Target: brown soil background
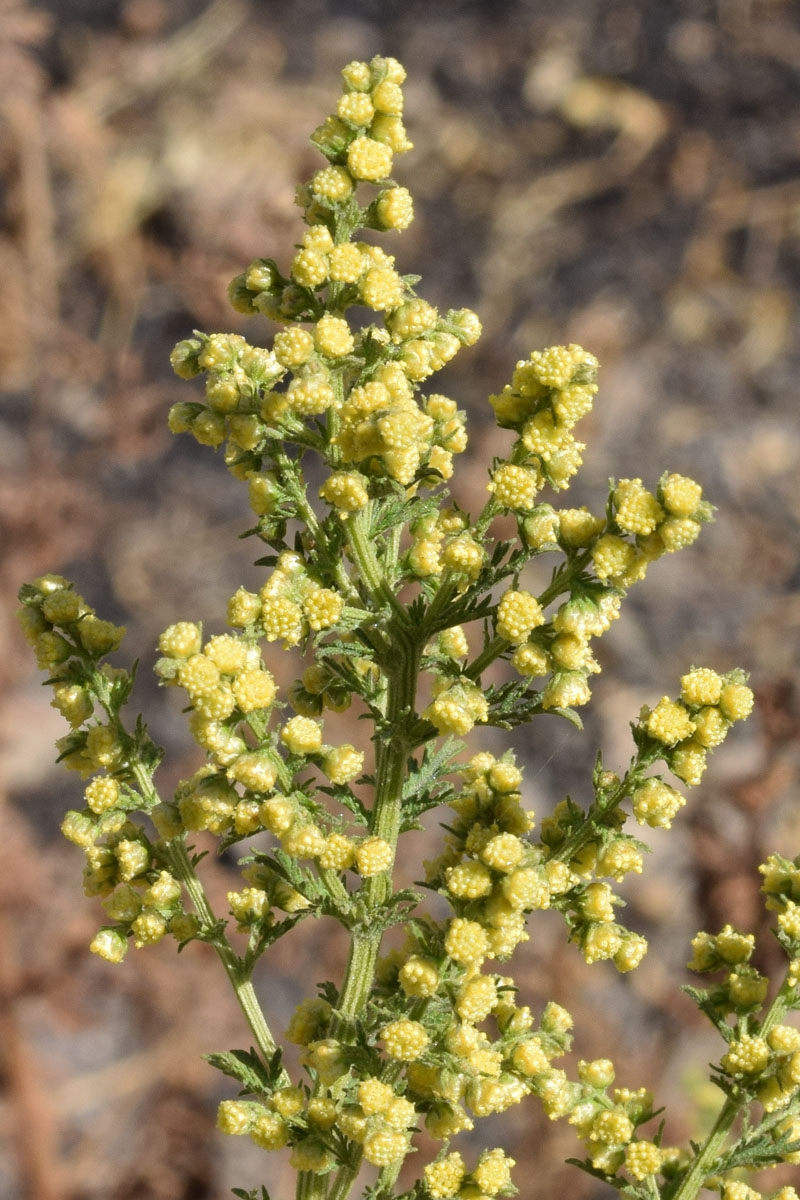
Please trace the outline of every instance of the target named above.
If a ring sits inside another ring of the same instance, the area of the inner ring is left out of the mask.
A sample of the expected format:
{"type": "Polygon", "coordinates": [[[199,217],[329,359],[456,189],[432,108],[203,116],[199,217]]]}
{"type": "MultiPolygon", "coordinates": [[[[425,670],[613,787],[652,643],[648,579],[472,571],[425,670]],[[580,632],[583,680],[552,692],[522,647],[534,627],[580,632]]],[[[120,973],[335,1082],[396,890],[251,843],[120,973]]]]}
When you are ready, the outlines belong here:
{"type": "MultiPolygon", "coordinates": [[[[747,667],[759,697],[758,714],[727,743],[671,833],[657,833],[648,872],[632,889],[626,919],[653,937],[646,964],[623,981],[606,964],[587,968],[546,914],[514,965],[524,998],[536,1006],[553,996],[576,1014],[579,1055],[614,1057],[622,1085],[653,1085],[675,1141],[703,1128],[715,1102],[702,1073],[719,1048],[679,989],[692,933],[731,920],[762,931],[761,964],[775,961],[758,904],[756,866],[771,849],[799,852],[800,705],[798,701],[800,466],[797,297],[800,280],[800,13],[791,0],[594,0],[471,2],[184,0],[0,0],[0,358],[2,362],[0,702],[4,788],[0,858],[0,1194],[7,1200],[203,1200],[266,1180],[274,1200],[293,1194],[285,1161],[213,1132],[215,1103],[230,1092],[199,1054],[248,1042],[214,959],[195,945],[177,960],[169,944],[133,954],[116,970],[86,954],[100,911],[80,895],[80,854],[58,835],[59,815],[79,797],[78,783],[53,765],[52,741],[63,731],[13,626],[13,596],[21,581],[48,569],[67,573],[102,614],[129,625],[128,653],[145,659],[136,698],[167,751],[166,787],[197,764],[174,694],[158,693],[147,670],[159,631],[176,618],[202,618],[218,630],[226,599],[239,583],[258,580],[253,544],[235,538],[248,522],[245,496],[209,451],[165,431],[166,408],[192,391],[169,373],[168,349],[191,329],[245,329],[256,341],[270,334],[227,310],[226,281],[259,253],[287,260],[300,229],[292,191],[319,161],[306,136],[336,100],[339,68],[351,58],[393,53],[408,67],[407,120],[417,149],[398,163],[398,178],[415,192],[418,219],[396,246],[401,268],[424,275],[423,294],[436,303],[473,306],[484,319],[485,337],[436,381],[471,412],[472,445],[460,464],[458,491],[464,505],[479,503],[489,458],[506,443],[489,421],[485,395],[505,382],[516,359],[552,341],[580,340],[603,362],[601,394],[584,436],[590,447],[572,501],[601,506],[608,475],[640,475],[652,485],[664,466],[699,477],[720,515],[698,545],[653,569],[601,645],[603,667],[584,737],[551,721],[513,739],[528,768],[528,796],[542,814],[566,792],[584,798],[594,747],[602,744],[608,765],[623,766],[630,750],[627,724],[642,702],[672,691],[689,663],[747,667]]],[[[517,1157],[522,1198],[610,1196],[610,1190],[562,1163],[579,1149],[569,1127],[544,1121],[533,1100],[479,1127],[474,1145],[502,1143],[517,1157]]],[[[274,950],[258,981],[277,1029],[321,970],[338,979],[344,946],[329,928],[309,923],[274,950]]],[[[208,866],[214,896],[234,885],[234,859],[208,866]]],[[[421,838],[403,865],[413,880],[421,838]]]]}

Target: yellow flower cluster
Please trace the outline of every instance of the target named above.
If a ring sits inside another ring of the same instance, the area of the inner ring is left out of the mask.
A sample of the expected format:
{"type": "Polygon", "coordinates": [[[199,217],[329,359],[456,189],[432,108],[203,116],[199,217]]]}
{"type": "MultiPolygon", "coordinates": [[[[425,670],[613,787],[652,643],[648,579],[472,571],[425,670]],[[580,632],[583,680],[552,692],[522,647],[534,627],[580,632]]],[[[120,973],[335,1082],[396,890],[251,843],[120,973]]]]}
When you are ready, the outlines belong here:
{"type": "Polygon", "coordinates": [[[475,1200],[478,1195],[482,1197],[493,1197],[507,1192],[511,1185],[511,1171],[516,1161],[508,1157],[500,1148],[483,1151],[473,1172],[468,1172],[461,1155],[457,1152],[451,1152],[428,1165],[424,1172],[424,1181],[427,1194],[432,1200],[452,1200],[457,1197],[467,1200],[471,1197],[475,1200]]]}
{"type": "MultiPolygon", "coordinates": [[[[644,708],[640,716],[641,727],[651,739],[665,747],[664,756],[674,774],[689,786],[697,786],[706,767],[708,753],[723,742],[732,724],[747,717],[753,707],[753,692],[746,686],[744,673],[738,670],[719,675],[709,668],[694,668],[682,678],[681,696],[677,701],[664,696],[653,709],[644,708]]],[[[642,813],[651,812],[653,817],[644,817],[648,824],[668,825],[677,810],[675,800],[669,796],[671,789],[657,788],[651,784],[649,796],[640,801],[642,813]],[[659,811],[660,801],[664,807],[659,811]]]]}
{"type": "Polygon", "coordinates": [[[421,715],[432,723],[440,734],[453,734],[460,736],[467,734],[476,724],[486,722],[488,715],[488,704],[482,690],[468,679],[453,681],[440,676],[434,682],[434,698],[421,715]]]}
{"type": "Polygon", "coordinates": [[[442,575],[456,579],[459,590],[463,590],[479,576],[485,561],[485,548],[473,536],[469,529],[467,516],[455,509],[443,508],[434,516],[423,517],[412,524],[411,533],[413,540],[406,557],[406,564],[411,575],[420,579],[442,575]]]}
{"type": "MultiPolygon", "coordinates": [[[[524,637],[514,638],[507,636],[515,630],[504,625],[502,611],[498,609],[497,634],[519,643],[511,661],[518,672],[526,678],[551,674],[542,692],[543,709],[578,707],[587,703],[591,697],[588,676],[600,670],[590,647],[590,637],[602,635],[619,615],[620,597],[616,591],[604,588],[596,589],[585,594],[574,595],[562,604],[553,618],[530,640],[525,640],[534,627],[542,625],[543,620],[536,620],[524,637]]],[[[522,602],[504,598],[500,603],[518,606],[522,602]]],[[[524,601],[532,617],[535,612],[529,601],[524,601]]]]}
{"type": "Polygon", "coordinates": [[[486,753],[475,756],[463,771],[464,788],[450,803],[458,818],[452,823],[443,855],[428,864],[428,879],[441,885],[457,914],[449,927],[445,947],[447,954],[462,966],[478,967],[487,958],[509,958],[517,945],[526,940],[525,912],[549,906],[552,882],[541,860],[541,853],[524,838],[533,826],[533,815],[522,808],[519,787],[523,777],[509,754],[498,760],[486,753]]]}
{"type": "Polygon", "coordinates": [[[286,551],[279,556],[277,566],[256,596],[241,587],[231,599],[228,606],[228,618],[230,626],[246,629],[249,635],[262,634],[268,641],[281,640],[286,647],[298,645],[310,632],[320,632],[336,625],[342,614],[343,598],[337,591],[321,586],[300,556],[294,552],[286,551]]]}
{"type": "Polygon", "coordinates": [[[181,402],[171,408],[167,422],[172,433],[190,432],[200,444],[217,447],[228,439],[227,460],[234,472],[244,453],[253,450],[263,439],[270,414],[265,401],[271,389],[285,374],[285,369],[272,352],[250,344],[239,334],[215,334],[198,336],[176,344],[171,356],[172,369],[182,378],[190,379],[202,373],[206,374],[206,406],[181,402]]]}
{"type": "MultiPolygon", "coordinates": [[[[414,399],[414,387],[400,363],[388,363],[379,368],[370,382],[352,389],[340,410],[340,430],[335,439],[345,463],[357,464],[369,475],[384,474],[407,487],[411,484],[422,467],[426,466],[443,478],[452,475],[452,456],[466,448],[463,417],[454,402],[441,395],[430,396],[422,409],[414,399]]],[[[422,305],[425,301],[413,301],[403,306],[422,305]]]]}
{"type": "Polygon", "coordinates": [[[692,543],[699,535],[703,522],[710,518],[713,509],[702,498],[702,489],[695,481],[677,474],[665,474],[661,479],[656,493],[649,492],[638,478],[619,480],[611,494],[612,519],[609,528],[593,539],[589,547],[596,575],[617,587],[626,588],[644,577],[649,565],[664,554],[674,552],[692,543]]]}
{"type": "Polygon", "coordinates": [[[572,431],[577,422],[590,411],[596,391],[597,360],[578,345],[572,344],[533,352],[528,359],[517,363],[511,382],[498,394],[489,397],[500,427],[515,429],[519,435],[512,462],[503,464],[494,471],[489,487],[499,507],[523,513],[534,508],[536,494],[546,481],[557,490],[565,489],[581,465],[583,445],[575,440],[572,431]]]}

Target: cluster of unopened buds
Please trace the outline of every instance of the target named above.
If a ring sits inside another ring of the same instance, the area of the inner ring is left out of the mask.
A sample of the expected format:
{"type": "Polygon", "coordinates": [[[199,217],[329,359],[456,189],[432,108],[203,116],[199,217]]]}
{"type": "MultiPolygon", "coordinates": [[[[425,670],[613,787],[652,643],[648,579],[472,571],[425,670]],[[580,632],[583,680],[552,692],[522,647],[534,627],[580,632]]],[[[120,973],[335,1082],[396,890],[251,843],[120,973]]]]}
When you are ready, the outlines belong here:
{"type": "MultiPolygon", "coordinates": [[[[512,1159],[495,1147],[466,1160],[450,1140],[533,1094],[551,1119],[567,1118],[586,1148],[585,1168],[636,1200],[693,1200],[703,1186],[716,1186],[724,1200],[758,1200],[759,1194],[730,1175],[739,1166],[800,1161],[800,1032],[785,1018],[800,1005],[800,859],[768,858],[762,885],[789,963],[786,977],[766,1011],[768,980],[749,964],[754,939],[730,927],[694,939],[692,970],[725,973],[721,984],[690,992],[727,1043],[714,1074],[725,1099],[713,1136],[687,1150],[664,1145],[648,1089],[617,1087],[610,1060],[579,1061],[574,1079],[556,1062],[571,1049],[573,1018],[552,1000],[536,1019],[504,965],[527,938],[531,913],[555,908],[585,961],[634,970],[648,949],[644,936],[620,923],[614,883],[642,872],[646,845],[624,825],[668,829],[687,800],[680,789],[698,785],[710,754],[753,706],[743,671],[691,668],[678,693],[642,709],[633,727],[634,755],[620,774],[597,763],[586,803],[563,799],[537,825],[523,798],[523,774],[512,753],[463,755],[462,738],[480,724],[509,729],[543,716],[577,723],[598,666],[593,644],[619,616],[627,592],[657,559],[692,544],[713,513],[697,482],[666,472],[652,492],[637,478],[612,481],[602,515],[540,498],[566,489],[582,461],[574,430],[595,402],[598,362],[574,343],[531,353],[491,402],[499,426],[513,434],[506,456],[493,462],[477,515],[454,504],[446,486],[467,443],[463,411],[425,382],[481,334],[478,318],[466,308],[439,313],[383,249],[358,234],[405,230],[414,215],[410,194],[391,179],[393,156],[410,148],[402,121],[404,70],[393,58],[348,64],[341,100],[311,139],[329,161],[296,194],[306,228],[285,273],[273,259],[258,259],[230,285],[235,311],[280,323],[269,348],[252,345],[239,333],[197,335],[177,345],[171,360],[179,377],[205,376],[205,398],[172,406],[169,427],[223,451],[226,466],[246,487],[255,523],[248,533],[270,548],[260,589],[237,588],[229,600],[226,631],[207,635],[198,622],[179,618],[161,634],[156,672],[162,685],[186,695],[189,729],[205,760],[165,799],[153,781],[161,756],[140,719],[129,729],[122,716],[134,675],[103,660],[119,648],[124,630],[98,617],[66,579],[48,574],[21,589],[21,621],[70,729],[58,745],[61,761],[87,778],[83,805],[64,817],[63,834],[86,852],[86,895],[100,897],[107,917],[90,948],[111,963],[165,938],[213,945],[235,990],[255,1048],[209,1056],[242,1090],[219,1106],[218,1128],[269,1151],[289,1150],[301,1200],[347,1200],[365,1162],[379,1172],[370,1198],[389,1200],[419,1127],[444,1144],[403,1195],[408,1200],[484,1200],[513,1194],[512,1159]],[[286,1032],[304,1074],[292,1080],[256,994],[252,975],[262,953],[306,916],[338,921],[352,941],[344,978],[298,1006],[286,1032]],[[393,876],[398,838],[435,807],[447,808],[445,843],[417,885],[439,893],[450,909],[436,920],[393,876]],[[246,842],[225,919],[212,911],[192,843],[213,838],[221,850],[246,842]],[[325,740],[325,716],[350,708],[371,722],[373,750],[325,740]],[[277,643],[303,657],[299,674],[282,697],[276,683],[277,643]],[[530,560],[554,555],[552,581],[538,592],[523,577],[530,560]],[[405,923],[406,943],[380,957],[384,931],[405,923]],[[504,683],[490,683],[485,673],[496,661],[509,664],[504,683]]],[[[798,1200],[786,1186],[773,1200],[798,1200]]]]}

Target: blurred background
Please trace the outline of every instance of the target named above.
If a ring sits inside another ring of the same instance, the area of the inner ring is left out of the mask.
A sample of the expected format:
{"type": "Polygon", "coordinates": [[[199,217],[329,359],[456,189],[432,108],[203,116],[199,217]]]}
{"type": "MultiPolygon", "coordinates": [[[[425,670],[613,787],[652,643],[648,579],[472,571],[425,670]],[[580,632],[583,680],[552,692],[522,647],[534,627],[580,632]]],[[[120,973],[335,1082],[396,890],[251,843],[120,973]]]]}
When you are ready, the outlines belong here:
{"type": "MultiPolygon", "coordinates": [[[[144,658],[135,698],[169,756],[161,776],[167,789],[198,766],[175,695],[156,691],[149,669],[159,631],[175,619],[202,619],[219,632],[226,599],[240,583],[258,584],[245,494],[210,451],[166,432],[168,405],[193,393],[169,371],[169,348],[192,329],[243,331],[264,343],[272,333],[227,309],[227,280],[262,253],[286,263],[301,230],[293,187],[322,162],[306,138],[339,96],[339,68],[351,59],[391,53],[408,67],[406,118],[416,149],[398,163],[397,179],[415,193],[417,219],[401,240],[384,242],[431,302],[477,309],[486,333],[436,383],[471,413],[471,447],[458,463],[457,496],[467,508],[483,501],[488,460],[508,443],[492,423],[485,395],[502,387],[517,359],[552,342],[580,341],[604,364],[596,412],[580,427],[589,447],[570,502],[601,508],[609,476],[639,475],[652,487],[664,468],[698,477],[720,514],[695,547],[655,566],[599,647],[603,666],[583,737],[554,718],[512,739],[527,768],[528,799],[542,816],[568,791],[583,801],[596,745],[615,769],[630,757],[629,723],[641,704],[673,690],[690,663],[749,669],[759,699],[757,714],[728,741],[670,833],[653,833],[649,872],[635,885],[625,920],[653,938],[641,970],[621,980],[608,964],[587,968],[546,913],[512,966],[527,1003],[557,999],[576,1015],[579,1057],[612,1056],[622,1085],[650,1084],[667,1108],[667,1141],[683,1140],[709,1122],[717,1097],[702,1078],[719,1047],[679,989],[692,933],[731,921],[762,931],[759,966],[776,965],[758,901],[756,866],[771,849],[800,853],[798,651],[800,647],[800,426],[797,409],[800,260],[800,10],[789,0],[508,0],[40,0],[0,0],[0,361],[1,365],[0,770],[0,1194],[7,1200],[204,1200],[267,1181],[274,1200],[294,1194],[285,1160],[212,1131],[217,1100],[233,1094],[199,1054],[250,1043],[213,955],[195,944],[180,959],[163,943],[112,969],[86,952],[102,913],[80,893],[81,854],[58,834],[62,812],[79,800],[79,782],[54,766],[52,742],[64,731],[14,626],[14,595],[21,581],[49,569],[67,574],[103,616],[128,625],[127,656],[144,658]]],[[[569,1127],[547,1123],[533,1100],[479,1127],[474,1145],[504,1143],[518,1161],[523,1197],[604,1197],[611,1190],[562,1163],[580,1148],[569,1127]]],[[[277,1030],[322,971],[338,980],[345,946],[329,926],[309,922],[276,947],[258,982],[277,1030]]],[[[207,863],[209,889],[218,900],[237,878],[234,858],[207,863]]],[[[427,845],[417,837],[402,867],[413,880],[427,845]]],[[[353,735],[346,718],[330,725],[330,741],[353,735]]],[[[294,674],[276,653],[276,675],[294,674]]]]}

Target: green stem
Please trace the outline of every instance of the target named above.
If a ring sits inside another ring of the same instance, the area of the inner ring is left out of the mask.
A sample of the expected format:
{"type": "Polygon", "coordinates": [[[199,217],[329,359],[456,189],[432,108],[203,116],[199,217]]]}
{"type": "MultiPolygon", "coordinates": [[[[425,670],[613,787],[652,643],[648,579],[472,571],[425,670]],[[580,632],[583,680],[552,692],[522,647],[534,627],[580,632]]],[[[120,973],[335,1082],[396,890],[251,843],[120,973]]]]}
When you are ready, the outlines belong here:
{"type": "Polygon", "coordinates": [[[510,644],[506,639],[498,636],[488,643],[481,653],[467,668],[464,673],[469,678],[477,681],[482,673],[510,644]]]}
{"type": "Polygon", "coordinates": [[[370,516],[371,504],[347,519],[347,525],[353,557],[369,593],[377,608],[388,607],[393,614],[400,628],[408,628],[408,617],[405,607],[398,599],[391,587],[376,554],[370,535],[370,516]]]}
{"type": "MultiPolygon", "coordinates": [[[[414,708],[420,655],[419,644],[398,631],[395,643],[397,658],[389,677],[386,706],[387,740],[378,741],[375,800],[370,823],[370,833],[386,840],[395,851],[400,830],[403,786],[409,747],[404,733],[407,718],[414,708]]],[[[345,1035],[345,1022],[358,1018],[366,1007],[372,987],[383,931],[378,920],[373,931],[360,931],[353,934],[348,962],[337,1008],[338,1012],[330,1031],[330,1036],[345,1035]]],[[[351,1163],[340,1168],[328,1195],[328,1200],[346,1200],[361,1165],[361,1150],[355,1152],[351,1163]]],[[[379,909],[390,898],[392,890],[391,868],[367,880],[364,891],[369,908],[379,909]]]]}
{"type": "Polygon", "coordinates": [[[327,1177],[310,1171],[303,1171],[298,1173],[296,1193],[296,1200],[325,1200],[327,1181],[327,1177]]]}
{"type": "MultiPolygon", "coordinates": [[[[165,855],[176,878],[182,883],[190,897],[202,927],[209,935],[209,939],[221,961],[235,993],[240,1007],[264,1059],[268,1062],[278,1048],[260,1006],[252,983],[241,959],[235,952],[222,932],[204,889],[190,860],[184,840],[180,838],[165,843],[165,855]]],[[[290,1081],[286,1072],[282,1072],[281,1083],[286,1086],[290,1081]]]]}

